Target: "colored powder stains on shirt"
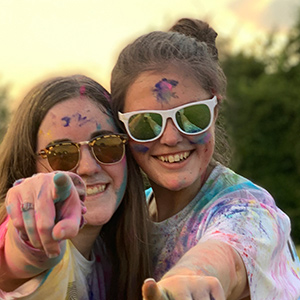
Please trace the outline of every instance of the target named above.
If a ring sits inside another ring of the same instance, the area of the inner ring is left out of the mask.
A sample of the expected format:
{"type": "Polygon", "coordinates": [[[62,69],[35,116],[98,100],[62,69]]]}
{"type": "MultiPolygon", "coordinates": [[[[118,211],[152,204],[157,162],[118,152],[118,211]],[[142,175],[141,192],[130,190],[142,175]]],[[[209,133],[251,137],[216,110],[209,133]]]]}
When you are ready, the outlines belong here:
{"type": "MultiPolygon", "coordinates": [[[[181,211],[173,217],[158,223],[153,222],[153,229],[150,242],[153,262],[155,268],[153,277],[158,280],[191,248],[199,242],[204,242],[208,240],[218,240],[230,245],[239,253],[243,260],[247,271],[249,285],[252,300],[270,299],[298,299],[300,295],[300,263],[296,252],[291,255],[287,242],[290,238],[290,220],[276,205],[273,198],[267,191],[248,180],[221,165],[217,165],[202,188],[193,200],[181,211]]],[[[153,195],[147,190],[148,200],[153,195]]]]}
{"type": "Polygon", "coordinates": [[[173,87],[176,87],[178,83],[178,81],[174,80],[169,80],[165,78],[162,79],[162,80],[155,84],[155,88],[153,89],[153,93],[154,93],[158,102],[164,103],[169,102],[170,98],[176,98],[176,93],[172,91],[173,87]]]}
{"type": "Polygon", "coordinates": [[[24,270],[30,274],[38,274],[42,272],[43,270],[44,272],[44,270],[32,265],[25,265],[24,269],[26,269],[24,270]]]}

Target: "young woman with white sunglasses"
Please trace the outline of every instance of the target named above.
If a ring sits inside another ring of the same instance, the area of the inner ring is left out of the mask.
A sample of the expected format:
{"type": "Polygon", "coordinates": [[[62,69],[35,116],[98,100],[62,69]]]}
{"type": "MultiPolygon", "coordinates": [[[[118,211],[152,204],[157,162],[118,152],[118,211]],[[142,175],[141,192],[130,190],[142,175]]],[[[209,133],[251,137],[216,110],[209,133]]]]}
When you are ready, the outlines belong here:
{"type": "Polygon", "coordinates": [[[112,103],[114,115],[122,121],[130,138],[129,143],[135,159],[148,177],[151,187],[147,192],[148,208],[152,220],[151,253],[154,266],[153,278],[145,281],[143,289],[144,300],[174,299],[178,300],[271,299],[300,299],[300,263],[290,237],[290,222],[288,217],[277,207],[273,198],[267,191],[226,167],[228,150],[224,133],[217,118],[225,95],[226,79],[218,61],[218,51],[215,45],[216,32],[206,23],[199,20],[181,19],[167,32],[152,32],[140,37],[123,49],[113,70],[111,82],[112,103]]]}

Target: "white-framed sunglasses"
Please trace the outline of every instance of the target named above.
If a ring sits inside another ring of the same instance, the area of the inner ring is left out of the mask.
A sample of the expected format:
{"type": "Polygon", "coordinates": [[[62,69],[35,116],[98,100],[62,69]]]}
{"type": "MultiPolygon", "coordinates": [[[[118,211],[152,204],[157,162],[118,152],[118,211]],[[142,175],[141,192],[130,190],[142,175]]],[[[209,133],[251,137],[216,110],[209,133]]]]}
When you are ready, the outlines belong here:
{"type": "Polygon", "coordinates": [[[123,122],[128,134],[134,141],[141,142],[148,142],[156,140],[163,134],[168,118],[171,118],[179,131],[184,134],[189,135],[197,135],[203,133],[208,130],[212,123],[214,118],[214,109],[218,102],[216,95],[211,99],[193,102],[167,110],[144,110],[125,113],[118,112],[119,120],[123,122]]]}

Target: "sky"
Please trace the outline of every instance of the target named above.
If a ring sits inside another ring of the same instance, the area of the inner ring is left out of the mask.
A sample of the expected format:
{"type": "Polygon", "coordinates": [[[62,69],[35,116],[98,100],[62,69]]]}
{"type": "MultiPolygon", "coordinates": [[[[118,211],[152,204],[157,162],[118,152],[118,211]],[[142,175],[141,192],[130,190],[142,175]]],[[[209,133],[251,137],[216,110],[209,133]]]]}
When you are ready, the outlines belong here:
{"type": "Polygon", "coordinates": [[[123,47],[140,35],[155,30],[166,30],[174,24],[177,19],[184,17],[190,17],[205,20],[223,37],[230,37],[234,42],[233,46],[237,49],[246,47],[255,41],[261,40],[267,32],[275,29],[283,36],[295,22],[300,4],[300,0],[147,0],[0,0],[0,86],[7,86],[11,105],[20,101],[33,85],[48,77],[81,73],[91,77],[99,82],[109,90],[110,74],[119,53],[123,47]]]}

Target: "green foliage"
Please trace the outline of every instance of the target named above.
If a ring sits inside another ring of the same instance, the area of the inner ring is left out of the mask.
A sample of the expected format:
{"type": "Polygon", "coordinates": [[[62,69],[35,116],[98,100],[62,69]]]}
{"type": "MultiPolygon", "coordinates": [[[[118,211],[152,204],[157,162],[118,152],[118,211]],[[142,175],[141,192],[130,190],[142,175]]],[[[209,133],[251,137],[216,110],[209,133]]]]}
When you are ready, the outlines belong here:
{"type": "Polygon", "coordinates": [[[243,52],[236,54],[228,54],[223,58],[222,65],[228,79],[227,103],[224,110],[228,130],[233,146],[234,153],[231,166],[234,170],[267,189],[274,197],[279,207],[290,216],[292,223],[292,235],[296,243],[300,243],[300,131],[300,14],[299,21],[291,31],[286,44],[278,55],[276,60],[268,54],[273,43],[264,44],[261,52],[266,54],[259,59],[254,55],[247,55],[243,52]]]}

